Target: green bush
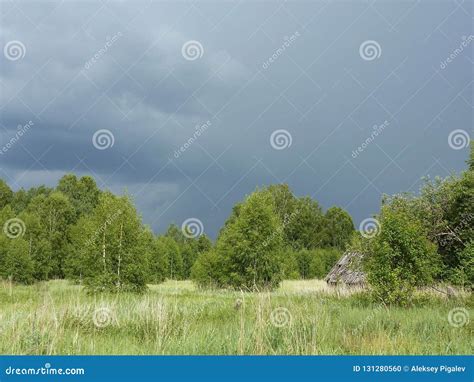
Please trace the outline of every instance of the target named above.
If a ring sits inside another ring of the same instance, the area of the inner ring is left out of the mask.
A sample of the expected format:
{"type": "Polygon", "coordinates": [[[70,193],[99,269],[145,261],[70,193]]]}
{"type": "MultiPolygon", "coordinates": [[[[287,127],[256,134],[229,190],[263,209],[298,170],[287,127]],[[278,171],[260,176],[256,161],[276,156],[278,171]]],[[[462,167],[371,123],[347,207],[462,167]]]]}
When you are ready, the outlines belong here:
{"type": "Polygon", "coordinates": [[[406,305],[411,301],[415,287],[430,284],[440,268],[440,258],[436,251],[436,246],[426,238],[426,234],[420,222],[402,210],[392,208],[385,206],[382,210],[379,220],[381,227],[379,234],[374,238],[368,239],[366,243],[368,256],[366,256],[365,265],[368,281],[372,288],[373,293],[376,299],[388,304],[395,304],[406,305]]]}
{"type": "Polygon", "coordinates": [[[219,261],[217,254],[214,250],[210,250],[210,251],[200,254],[196,261],[191,269],[191,278],[198,286],[202,288],[211,287],[217,287],[221,286],[221,276],[222,266],[219,261]]]}
{"type": "Polygon", "coordinates": [[[224,285],[234,288],[251,290],[260,289],[270,289],[278,286],[282,276],[280,257],[283,247],[282,232],[283,234],[282,224],[275,210],[274,200],[270,192],[257,190],[246,199],[229,219],[219,235],[215,248],[221,267],[221,274],[218,281],[224,285]]]}

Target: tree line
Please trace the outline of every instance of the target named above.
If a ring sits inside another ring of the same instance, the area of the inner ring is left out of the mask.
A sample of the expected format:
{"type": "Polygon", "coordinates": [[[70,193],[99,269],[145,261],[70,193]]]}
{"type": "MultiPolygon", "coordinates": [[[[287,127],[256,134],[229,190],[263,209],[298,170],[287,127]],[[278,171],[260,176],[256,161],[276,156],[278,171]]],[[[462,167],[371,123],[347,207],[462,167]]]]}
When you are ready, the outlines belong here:
{"type": "Polygon", "coordinates": [[[55,188],[43,186],[13,192],[4,180],[0,180],[0,278],[27,284],[37,281],[66,278],[84,285],[91,291],[145,291],[147,283],[158,283],[168,279],[193,279],[200,286],[225,286],[249,288],[275,286],[282,278],[304,278],[323,277],[337,260],[352,234],[354,229],[351,217],[342,209],[334,207],[323,213],[317,202],[307,197],[296,198],[287,185],[275,185],[256,191],[234,208],[215,244],[204,234],[195,237],[186,226],[181,228],[172,223],[163,235],[156,235],[144,224],[129,195],[119,196],[99,189],[92,177],[86,176],[79,178],[71,173],[62,177],[55,188]],[[207,269],[206,264],[213,261],[214,256],[223,251],[240,264],[226,265],[227,276],[209,279],[208,274],[220,274],[225,269],[207,269]],[[237,275],[233,267],[242,273],[237,275]]]}
{"type": "Polygon", "coordinates": [[[286,183],[257,189],[235,205],[213,244],[205,234],[195,237],[183,227],[172,224],[163,235],[155,235],[142,221],[129,196],[118,196],[98,188],[93,178],[86,176],[79,178],[71,174],[65,175],[54,189],[44,186],[13,192],[4,181],[0,181],[0,222],[3,228],[0,234],[0,277],[22,283],[61,278],[66,278],[82,284],[92,291],[145,291],[147,283],[158,283],[168,279],[192,279],[198,286],[255,290],[275,288],[283,279],[308,278],[323,278],[345,250],[349,249],[363,253],[361,267],[366,273],[371,292],[376,299],[388,303],[407,304],[412,299],[415,288],[441,282],[472,288],[474,277],[474,148],[471,152],[466,171],[443,179],[425,180],[418,195],[406,193],[383,197],[380,213],[373,217],[375,227],[370,233],[355,231],[350,214],[338,207],[332,207],[324,212],[318,202],[309,197],[296,197],[286,183]]]}

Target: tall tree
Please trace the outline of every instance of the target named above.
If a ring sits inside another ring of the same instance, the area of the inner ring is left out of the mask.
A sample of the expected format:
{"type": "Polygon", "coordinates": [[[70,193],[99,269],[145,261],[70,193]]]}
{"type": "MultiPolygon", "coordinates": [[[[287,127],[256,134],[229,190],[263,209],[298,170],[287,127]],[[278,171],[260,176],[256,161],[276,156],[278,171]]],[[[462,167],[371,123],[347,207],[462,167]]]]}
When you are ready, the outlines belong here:
{"type": "Polygon", "coordinates": [[[0,209],[4,208],[6,205],[11,203],[13,196],[13,192],[3,179],[0,179],[0,209]]]}
{"type": "Polygon", "coordinates": [[[77,272],[82,273],[86,285],[93,290],[109,290],[114,291],[127,290],[140,292],[146,289],[147,268],[147,255],[142,245],[144,230],[141,220],[128,196],[119,197],[107,192],[101,194],[98,205],[91,214],[80,218],[73,230],[72,235],[76,255],[80,260],[77,272]]]}
{"type": "Polygon", "coordinates": [[[414,215],[399,209],[394,209],[389,206],[384,206],[379,217],[382,228],[379,234],[375,237],[366,241],[366,267],[368,281],[376,298],[388,304],[406,304],[410,302],[415,287],[426,285],[432,282],[435,275],[439,272],[440,260],[437,254],[435,245],[426,238],[426,231],[414,215]]]}
{"type": "Polygon", "coordinates": [[[238,217],[225,227],[216,244],[216,251],[223,264],[223,273],[220,283],[234,287],[250,289],[269,288],[277,286],[281,279],[281,266],[280,257],[283,245],[281,222],[275,210],[274,199],[268,191],[261,191],[257,190],[242,203],[238,217]]]}
{"type": "Polygon", "coordinates": [[[291,245],[296,249],[311,249],[320,247],[324,245],[324,217],[321,208],[317,202],[309,197],[303,197],[296,200],[294,209],[292,214],[288,219],[285,230],[287,233],[288,239],[291,245]]]}
{"type": "Polygon", "coordinates": [[[331,207],[326,212],[324,219],[324,238],[323,236],[324,245],[337,248],[343,250],[350,241],[354,228],[353,222],[351,216],[346,211],[339,207],[331,207]]]}
{"type": "Polygon", "coordinates": [[[36,215],[39,219],[40,223],[43,228],[42,236],[50,242],[52,254],[51,259],[51,272],[50,277],[57,278],[64,278],[65,274],[65,260],[68,255],[70,240],[69,232],[70,227],[74,220],[74,209],[66,196],[60,192],[56,191],[48,195],[41,194],[33,198],[29,204],[27,210],[28,213],[36,215]]]}
{"type": "Polygon", "coordinates": [[[75,210],[76,218],[78,218],[83,215],[91,213],[93,209],[98,205],[100,192],[93,178],[89,176],[85,176],[79,179],[73,174],[67,174],[60,179],[57,188],[57,190],[67,196],[75,210]]]}

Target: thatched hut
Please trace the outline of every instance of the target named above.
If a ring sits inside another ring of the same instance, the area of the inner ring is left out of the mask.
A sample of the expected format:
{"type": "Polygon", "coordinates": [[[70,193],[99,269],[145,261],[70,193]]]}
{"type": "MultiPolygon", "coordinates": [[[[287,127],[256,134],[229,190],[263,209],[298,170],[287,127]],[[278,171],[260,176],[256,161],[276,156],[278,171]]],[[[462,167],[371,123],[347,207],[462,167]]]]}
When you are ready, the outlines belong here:
{"type": "Polygon", "coordinates": [[[364,286],[366,283],[366,278],[361,266],[361,260],[363,256],[361,253],[355,252],[346,252],[339,260],[330,271],[324,280],[331,286],[343,285],[350,286],[364,286]]]}

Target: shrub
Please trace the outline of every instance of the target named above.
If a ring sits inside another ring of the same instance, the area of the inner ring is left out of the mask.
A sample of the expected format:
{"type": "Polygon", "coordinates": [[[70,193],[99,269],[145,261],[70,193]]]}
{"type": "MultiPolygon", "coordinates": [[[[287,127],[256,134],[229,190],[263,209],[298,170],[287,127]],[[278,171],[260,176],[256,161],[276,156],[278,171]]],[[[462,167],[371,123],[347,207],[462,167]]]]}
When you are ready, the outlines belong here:
{"type": "Polygon", "coordinates": [[[367,246],[367,254],[365,265],[368,281],[372,288],[373,294],[377,299],[389,304],[399,304],[404,305],[410,302],[415,287],[429,284],[433,280],[433,276],[439,271],[440,261],[435,245],[426,238],[426,234],[420,222],[402,210],[392,209],[387,206],[382,209],[380,217],[381,231],[375,238],[368,239],[367,246]]]}
{"type": "Polygon", "coordinates": [[[271,288],[277,287],[282,277],[280,255],[283,248],[282,231],[283,231],[281,222],[275,211],[274,199],[268,191],[257,191],[252,194],[241,204],[237,215],[233,215],[226,224],[220,234],[215,247],[218,258],[222,265],[222,277],[220,281],[225,285],[236,288],[254,289],[271,288]]]}
{"type": "Polygon", "coordinates": [[[202,288],[209,287],[217,287],[221,286],[221,265],[218,258],[217,254],[214,250],[210,250],[210,251],[200,254],[198,258],[194,264],[191,269],[191,278],[198,286],[202,288]]]}

